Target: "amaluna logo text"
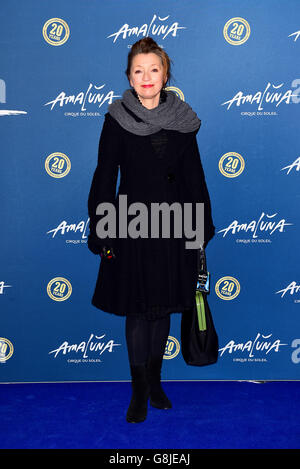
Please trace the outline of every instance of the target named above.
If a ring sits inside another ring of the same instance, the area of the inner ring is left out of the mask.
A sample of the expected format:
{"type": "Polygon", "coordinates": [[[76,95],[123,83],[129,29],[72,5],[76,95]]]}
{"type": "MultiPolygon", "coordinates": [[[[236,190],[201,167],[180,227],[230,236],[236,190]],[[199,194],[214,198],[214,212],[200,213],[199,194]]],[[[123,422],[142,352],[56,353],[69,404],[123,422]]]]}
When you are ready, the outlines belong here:
{"type": "Polygon", "coordinates": [[[187,29],[186,27],[180,26],[178,22],[169,23],[167,21],[170,15],[163,17],[158,16],[154,14],[150,23],[148,24],[146,23],[139,26],[134,26],[130,27],[127,23],[123,24],[119,30],[107,36],[108,38],[112,37],[114,38],[113,43],[120,37],[123,39],[134,36],[139,37],[140,35],[145,36],[160,36],[164,39],[171,34],[175,38],[179,29],[187,29]]]}

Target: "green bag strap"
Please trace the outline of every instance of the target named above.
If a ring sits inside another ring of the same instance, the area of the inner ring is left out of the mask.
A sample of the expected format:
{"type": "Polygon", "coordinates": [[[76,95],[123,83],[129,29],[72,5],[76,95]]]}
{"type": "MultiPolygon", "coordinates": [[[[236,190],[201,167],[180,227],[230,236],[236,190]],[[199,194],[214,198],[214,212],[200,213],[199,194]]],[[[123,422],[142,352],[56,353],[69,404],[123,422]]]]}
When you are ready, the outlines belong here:
{"type": "Polygon", "coordinates": [[[202,294],[200,291],[196,291],[196,303],[198,320],[199,330],[202,331],[206,331],[207,327],[206,325],[205,306],[202,294]]]}

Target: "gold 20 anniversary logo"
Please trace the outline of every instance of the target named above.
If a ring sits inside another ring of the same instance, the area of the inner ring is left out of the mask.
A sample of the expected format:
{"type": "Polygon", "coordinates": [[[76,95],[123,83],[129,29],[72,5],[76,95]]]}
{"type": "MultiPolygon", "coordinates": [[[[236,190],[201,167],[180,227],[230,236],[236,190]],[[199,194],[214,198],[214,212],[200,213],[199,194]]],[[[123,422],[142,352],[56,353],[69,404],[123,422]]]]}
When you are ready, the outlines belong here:
{"type": "Polygon", "coordinates": [[[244,170],[245,166],[245,162],[243,158],[239,153],[233,152],[228,152],[221,157],[219,163],[219,169],[222,174],[227,177],[231,178],[239,176],[244,170]]]}
{"type": "Polygon", "coordinates": [[[68,24],[63,20],[59,18],[51,18],[44,24],[42,32],[45,41],[51,45],[55,46],[59,46],[64,44],[68,39],[70,35],[70,30],[68,24]]]}
{"type": "Polygon", "coordinates": [[[4,362],[8,360],[13,355],[14,349],[13,344],[6,338],[0,337],[0,362],[4,362]]]}
{"type": "Polygon", "coordinates": [[[185,99],[183,92],[177,87],[173,86],[169,86],[164,89],[168,91],[173,91],[183,102],[185,99]]]}
{"type": "Polygon", "coordinates": [[[226,276],[219,279],[215,286],[215,291],[216,293],[221,299],[226,300],[231,300],[235,298],[239,295],[240,291],[240,284],[236,278],[230,276],[226,276]]]}
{"type": "Polygon", "coordinates": [[[71,168],[71,163],[69,158],[64,153],[58,152],[54,152],[47,157],[45,163],[45,169],[48,174],[52,177],[57,178],[61,178],[66,176],[69,172],[71,168]]]}
{"type": "Polygon", "coordinates": [[[175,337],[169,336],[167,341],[163,358],[166,359],[172,359],[177,356],[180,350],[180,344],[178,340],[175,337]]]}
{"type": "Polygon", "coordinates": [[[66,279],[62,277],[58,277],[54,278],[48,283],[47,288],[47,292],[50,298],[56,301],[64,301],[69,298],[72,292],[72,286],[70,282],[66,279]]]}
{"type": "Polygon", "coordinates": [[[223,29],[223,34],[225,39],[229,44],[234,45],[240,45],[246,42],[250,35],[250,25],[244,18],[236,17],[227,21],[223,29]]]}

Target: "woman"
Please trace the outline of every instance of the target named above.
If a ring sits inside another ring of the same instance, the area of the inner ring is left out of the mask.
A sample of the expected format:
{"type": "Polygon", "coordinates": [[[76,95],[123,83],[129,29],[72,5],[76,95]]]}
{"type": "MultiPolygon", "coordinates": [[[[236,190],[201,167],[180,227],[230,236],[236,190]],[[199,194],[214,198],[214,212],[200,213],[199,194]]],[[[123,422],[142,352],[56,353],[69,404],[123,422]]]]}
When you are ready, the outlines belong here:
{"type": "Polygon", "coordinates": [[[169,57],[152,38],[146,37],[136,42],[129,53],[126,74],[131,87],[124,92],[122,97],[109,105],[105,118],[99,142],[98,163],[93,178],[88,201],[90,224],[88,246],[93,253],[102,255],[92,304],[103,311],[126,317],[125,332],[131,376],[132,395],[126,417],[128,422],[140,422],[146,419],[149,396],[151,406],[167,410],[173,406],[162,388],[160,380],[163,356],[170,329],[170,314],[187,310],[192,307],[195,297],[195,289],[197,274],[197,250],[185,248],[186,236],[176,237],[173,232],[167,237],[151,237],[151,207],[154,202],[172,204],[190,202],[195,206],[195,202],[204,202],[204,248],[213,236],[215,228],[212,221],[210,203],[196,138],[201,122],[192,108],[174,93],[165,89],[166,84],[171,78],[169,57]],[[120,197],[127,197],[126,210],[135,202],[142,202],[148,210],[148,237],[137,237],[132,235],[132,223],[136,215],[126,211],[128,230],[131,225],[131,236],[119,236],[119,214],[124,215],[125,209],[120,206],[120,197]],[[108,201],[116,211],[116,232],[109,231],[107,238],[99,237],[99,222],[104,216],[96,213],[97,205],[108,201]],[[118,195],[115,194],[119,168],[121,176],[118,195]]]}

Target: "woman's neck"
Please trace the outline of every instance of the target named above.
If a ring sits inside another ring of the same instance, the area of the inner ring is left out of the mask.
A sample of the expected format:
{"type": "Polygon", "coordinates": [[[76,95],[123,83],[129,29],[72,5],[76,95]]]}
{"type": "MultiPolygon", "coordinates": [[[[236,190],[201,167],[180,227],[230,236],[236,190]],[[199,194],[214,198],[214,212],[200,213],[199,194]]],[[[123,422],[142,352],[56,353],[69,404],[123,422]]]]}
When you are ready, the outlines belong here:
{"type": "Polygon", "coordinates": [[[144,104],[141,100],[141,99],[135,90],[133,88],[133,93],[138,100],[142,106],[150,110],[155,108],[159,106],[159,105],[162,101],[162,89],[158,97],[158,101],[157,103],[157,99],[152,101],[149,99],[144,100],[144,104]],[[146,103],[148,104],[150,105],[146,105],[146,103]]]}

